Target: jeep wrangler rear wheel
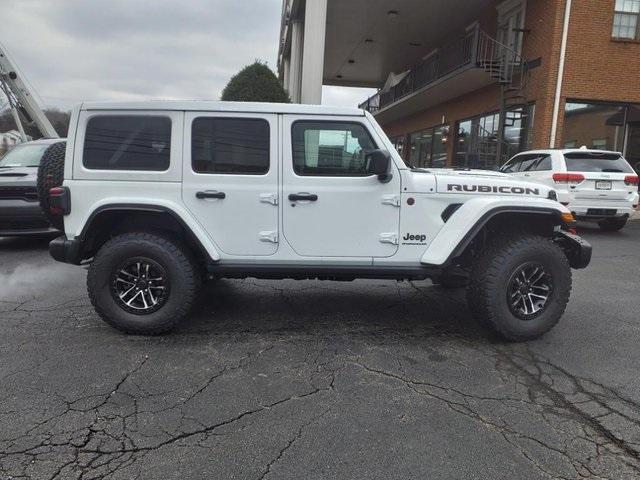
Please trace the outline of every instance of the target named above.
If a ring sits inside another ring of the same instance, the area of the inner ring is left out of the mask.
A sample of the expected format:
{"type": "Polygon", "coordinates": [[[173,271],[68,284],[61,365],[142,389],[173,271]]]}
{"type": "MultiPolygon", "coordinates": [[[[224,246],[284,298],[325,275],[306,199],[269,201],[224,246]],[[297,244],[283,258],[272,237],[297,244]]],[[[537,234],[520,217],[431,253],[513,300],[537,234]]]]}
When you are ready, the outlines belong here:
{"type": "Polygon", "coordinates": [[[561,248],[548,238],[534,235],[525,234],[509,236],[498,241],[474,262],[467,292],[468,304],[475,318],[507,339],[513,341],[526,341],[540,337],[552,329],[564,313],[571,292],[571,271],[568,260],[561,248]]]}
{"type": "Polygon", "coordinates": [[[189,252],[169,239],[159,235],[143,233],[126,233],[118,236],[105,243],[99,251],[89,269],[87,284],[90,299],[97,312],[105,322],[126,333],[150,335],[162,334],[171,330],[188,315],[195,301],[200,285],[200,274],[189,252]]]}

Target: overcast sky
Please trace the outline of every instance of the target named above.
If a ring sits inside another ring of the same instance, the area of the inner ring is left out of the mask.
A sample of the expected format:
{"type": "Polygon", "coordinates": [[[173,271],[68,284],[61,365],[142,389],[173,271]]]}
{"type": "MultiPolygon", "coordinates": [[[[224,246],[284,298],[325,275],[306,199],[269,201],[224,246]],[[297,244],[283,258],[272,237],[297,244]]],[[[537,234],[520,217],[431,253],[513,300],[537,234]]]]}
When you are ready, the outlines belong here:
{"type": "MultiPolygon", "coordinates": [[[[65,109],[82,100],[206,99],[217,99],[229,78],[241,68],[257,59],[265,61],[275,70],[280,26],[281,0],[0,0],[0,39],[47,106],[55,106],[65,109]]],[[[323,104],[353,106],[371,94],[372,90],[324,87],[323,104]]]]}

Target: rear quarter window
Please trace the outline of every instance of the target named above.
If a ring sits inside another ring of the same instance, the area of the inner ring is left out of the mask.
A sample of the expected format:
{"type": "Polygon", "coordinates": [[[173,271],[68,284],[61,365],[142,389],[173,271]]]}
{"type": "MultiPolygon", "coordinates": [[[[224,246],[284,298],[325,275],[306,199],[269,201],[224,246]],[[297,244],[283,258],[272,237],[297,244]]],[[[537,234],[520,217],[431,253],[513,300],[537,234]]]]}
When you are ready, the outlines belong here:
{"type": "Polygon", "coordinates": [[[567,171],[584,172],[624,173],[633,173],[633,170],[626,160],[619,154],[611,153],[589,153],[577,152],[565,154],[565,160],[567,171]]]}
{"type": "Polygon", "coordinates": [[[171,138],[171,119],[167,117],[139,115],[104,115],[91,118],[87,123],[83,155],[83,164],[85,168],[96,170],[162,171],[166,171],[170,164],[171,138]]]}

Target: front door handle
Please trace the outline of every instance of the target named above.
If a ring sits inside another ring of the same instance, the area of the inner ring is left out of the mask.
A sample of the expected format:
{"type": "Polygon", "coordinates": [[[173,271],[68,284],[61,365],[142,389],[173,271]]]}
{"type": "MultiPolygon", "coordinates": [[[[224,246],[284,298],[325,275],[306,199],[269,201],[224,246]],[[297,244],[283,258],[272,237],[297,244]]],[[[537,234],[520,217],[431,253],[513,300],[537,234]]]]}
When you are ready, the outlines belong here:
{"type": "Polygon", "coordinates": [[[199,199],[224,199],[226,198],[226,194],[224,192],[210,191],[200,191],[196,193],[196,198],[199,199]]]}
{"type": "Polygon", "coordinates": [[[290,194],[287,198],[291,201],[310,201],[314,202],[318,200],[318,195],[314,194],[304,193],[300,193],[296,194],[290,194]]]}

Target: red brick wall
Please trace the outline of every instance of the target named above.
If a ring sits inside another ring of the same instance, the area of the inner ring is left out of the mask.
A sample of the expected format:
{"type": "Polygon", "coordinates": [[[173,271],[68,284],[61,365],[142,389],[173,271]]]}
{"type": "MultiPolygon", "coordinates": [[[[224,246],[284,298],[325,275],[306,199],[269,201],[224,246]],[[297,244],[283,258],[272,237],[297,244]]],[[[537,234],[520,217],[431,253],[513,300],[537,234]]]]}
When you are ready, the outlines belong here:
{"type": "Polygon", "coordinates": [[[564,104],[566,99],[596,100],[607,101],[640,103],[640,42],[624,42],[612,40],[611,36],[613,21],[615,0],[574,0],[571,17],[569,32],[558,136],[555,144],[560,146],[563,136],[563,126],[564,104]]]}

